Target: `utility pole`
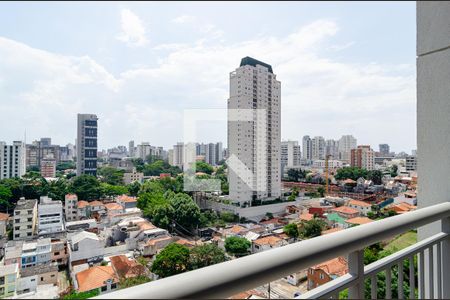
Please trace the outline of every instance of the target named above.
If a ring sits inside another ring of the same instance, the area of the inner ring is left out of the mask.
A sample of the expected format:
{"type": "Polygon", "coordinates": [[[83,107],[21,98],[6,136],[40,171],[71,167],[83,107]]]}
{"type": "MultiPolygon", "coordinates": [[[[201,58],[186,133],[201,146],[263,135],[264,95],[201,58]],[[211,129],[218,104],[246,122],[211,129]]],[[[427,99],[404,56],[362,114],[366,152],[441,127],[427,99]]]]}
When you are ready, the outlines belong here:
{"type": "Polygon", "coordinates": [[[325,196],[328,196],[329,192],[329,158],[332,156],[330,155],[326,155],[325,161],[325,165],[326,181],[326,185],[325,196]]]}

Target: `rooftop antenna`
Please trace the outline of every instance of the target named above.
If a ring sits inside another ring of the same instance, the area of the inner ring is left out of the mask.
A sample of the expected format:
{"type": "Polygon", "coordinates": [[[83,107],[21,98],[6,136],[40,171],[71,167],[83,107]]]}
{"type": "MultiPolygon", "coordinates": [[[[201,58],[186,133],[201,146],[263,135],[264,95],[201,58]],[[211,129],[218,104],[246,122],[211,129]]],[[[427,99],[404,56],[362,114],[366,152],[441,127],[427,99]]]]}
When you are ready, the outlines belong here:
{"type": "Polygon", "coordinates": [[[24,142],[26,145],[26,129],[25,127],[24,134],[24,142]]]}

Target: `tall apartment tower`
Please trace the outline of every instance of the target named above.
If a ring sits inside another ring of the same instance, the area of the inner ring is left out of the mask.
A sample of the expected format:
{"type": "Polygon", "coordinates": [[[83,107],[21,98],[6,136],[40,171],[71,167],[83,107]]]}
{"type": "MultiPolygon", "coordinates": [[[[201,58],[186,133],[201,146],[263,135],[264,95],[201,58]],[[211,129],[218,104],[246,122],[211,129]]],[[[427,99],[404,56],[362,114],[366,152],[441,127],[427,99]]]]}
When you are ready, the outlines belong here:
{"type": "Polygon", "coordinates": [[[331,139],[327,140],[326,141],[326,155],[331,155],[333,159],[337,159],[339,158],[338,143],[339,145],[338,141],[331,139]]]}
{"type": "Polygon", "coordinates": [[[14,141],[12,145],[8,145],[4,142],[0,142],[0,179],[9,178],[20,177],[24,175],[26,171],[26,147],[24,142],[18,141],[14,141]]]}
{"type": "Polygon", "coordinates": [[[77,176],[85,174],[96,176],[97,172],[97,141],[98,117],[93,114],[78,114],[78,124],[77,143],[76,147],[77,153],[77,176]]]}
{"type": "Polygon", "coordinates": [[[321,136],[317,136],[312,139],[312,159],[315,160],[320,160],[325,159],[325,154],[326,148],[325,139],[321,136]]]}
{"type": "Polygon", "coordinates": [[[351,135],[344,135],[340,138],[338,147],[339,151],[339,159],[345,162],[349,163],[351,158],[351,150],[356,148],[357,142],[357,140],[351,135]]]}
{"type": "Polygon", "coordinates": [[[308,160],[312,160],[312,141],[310,137],[310,136],[307,135],[303,137],[302,141],[302,145],[303,149],[302,158],[308,160]]]}
{"type": "MultiPolygon", "coordinates": [[[[240,67],[230,73],[230,97],[228,101],[228,110],[242,110],[242,114],[252,112],[252,120],[228,119],[228,159],[237,158],[240,162],[237,167],[228,171],[230,199],[241,203],[259,199],[263,200],[277,198],[281,196],[280,147],[281,140],[280,127],[281,83],[277,79],[270,65],[249,57],[245,57],[241,61],[240,67]]],[[[241,111],[237,114],[241,116],[241,111]]]]}
{"type": "Polygon", "coordinates": [[[390,154],[390,148],[388,144],[379,144],[379,151],[381,156],[389,156],[390,154]]]}
{"type": "Polygon", "coordinates": [[[281,174],[283,175],[285,171],[285,168],[297,167],[300,166],[301,153],[300,148],[298,141],[284,141],[282,142],[281,143],[281,174]]]}
{"type": "Polygon", "coordinates": [[[181,169],[183,169],[184,161],[184,153],[185,149],[184,144],[183,142],[178,142],[173,148],[173,164],[174,166],[178,166],[181,169]]]}
{"type": "Polygon", "coordinates": [[[133,141],[129,141],[129,145],[128,150],[129,157],[135,157],[135,150],[134,141],[132,140],[133,141]]]}
{"type": "Polygon", "coordinates": [[[369,145],[360,145],[355,149],[351,149],[351,160],[350,162],[352,167],[357,167],[365,169],[370,171],[374,169],[374,156],[375,158],[374,152],[369,145]]]}

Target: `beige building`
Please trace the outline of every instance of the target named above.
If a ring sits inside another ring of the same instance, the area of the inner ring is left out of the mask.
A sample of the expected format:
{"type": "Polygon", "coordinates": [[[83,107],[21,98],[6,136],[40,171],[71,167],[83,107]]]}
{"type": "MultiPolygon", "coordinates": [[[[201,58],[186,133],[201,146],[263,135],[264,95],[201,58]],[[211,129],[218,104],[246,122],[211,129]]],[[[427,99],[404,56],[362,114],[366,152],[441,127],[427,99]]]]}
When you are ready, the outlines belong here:
{"type": "Polygon", "coordinates": [[[78,216],[77,209],[78,200],[77,195],[73,194],[67,194],[66,196],[65,194],[64,213],[66,222],[68,222],[78,220],[78,216]]]}
{"type": "Polygon", "coordinates": [[[38,203],[36,199],[26,200],[22,197],[17,203],[15,210],[14,208],[13,231],[13,240],[31,239],[35,236],[37,231],[38,207],[38,203]]]}
{"type": "Polygon", "coordinates": [[[356,149],[352,149],[351,152],[351,160],[350,162],[352,167],[357,167],[362,168],[368,170],[373,170],[374,168],[374,152],[369,145],[359,145],[356,149]]]}
{"type": "Polygon", "coordinates": [[[143,181],[144,174],[140,172],[136,172],[134,169],[133,172],[128,173],[124,173],[124,177],[123,178],[124,184],[132,184],[130,183],[137,182],[142,183],[143,181]]]}

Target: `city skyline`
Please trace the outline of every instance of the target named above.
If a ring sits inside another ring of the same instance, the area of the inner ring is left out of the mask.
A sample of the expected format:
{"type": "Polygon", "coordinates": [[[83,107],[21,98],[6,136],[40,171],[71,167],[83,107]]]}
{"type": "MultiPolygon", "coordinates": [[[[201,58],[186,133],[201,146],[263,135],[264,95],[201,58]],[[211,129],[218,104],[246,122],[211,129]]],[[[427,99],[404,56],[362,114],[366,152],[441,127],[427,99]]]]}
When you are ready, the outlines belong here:
{"type": "MultiPolygon", "coordinates": [[[[3,114],[14,117],[0,123],[6,130],[1,138],[8,143],[22,139],[26,130],[28,143],[43,136],[50,136],[56,144],[74,143],[76,135],[76,114],[93,113],[99,116],[99,150],[127,144],[129,140],[142,141],[169,148],[182,139],[182,117],[184,109],[226,108],[228,96],[228,72],[245,56],[249,55],[271,64],[278,72],[278,77],[283,83],[283,107],[281,113],[282,140],[300,140],[305,135],[338,138],[342,135],[353,134],[361,144],[370,144],[374,149],[380,143],[388,143],[395,152],[416,150],[415,117],[415,79],[414,26],[415,12],[413,3],[389,4],[389,10],[378,4],[285,3],[278,5],[271,3],[261,4],[260,16],[266,16],[268,24],[261,28],[246,25],[237,17],[232,24],[213,12],[219,6],[226,11],[236,11],[237,16],[244,16],[252,7],[246,4],[197,4],[192,7],[176,3],[170,13],[162,13],[159,4],[113,3],[105,11],[103,6],[92,4],[89,14],[84,14],[83,4],[72,3],[69,11],[65,6],[55,5],[49,10],[41,10],[45,16],[32,13],[33,4],[5,3],[0,11],[0,55],[5,58],[0,64],[0,70],[8,71],[8,77],[0,76],[0,102],[3,114]],[[90,26],[94,30],[84,30],[83,37],[76,34],[80,14],[84,18],[83,27],[90,26]],[[284,18],[286,25],[267,18],[273,11],[284,18]],[[11,26],[21,19],[27,19],[31,25],[11,26]],[[96,17],[101,9],[104,16],[100,25],[96,17]],[[40,32],[53,32],[51,40],[40,32]],[[368,29],[372,35],[370,40],[366,39],[368,29]],[[375,9],[377,17],[369,16],[375,9]],[[402,22],[397,22],[400,10],[402,22]],[[359,30],[352,28],[357,21],[359,30]],[[384,21],[380,26],[380,15],[384,21]]],[[[222,141],[226,147],[226,122],[210,125],[200,135],[200,141],[222,141]]]]}

